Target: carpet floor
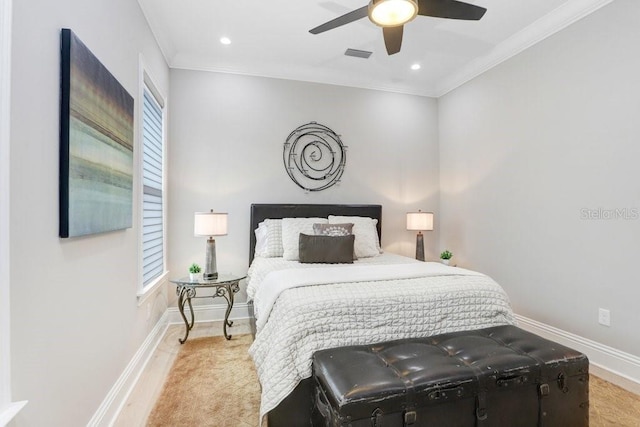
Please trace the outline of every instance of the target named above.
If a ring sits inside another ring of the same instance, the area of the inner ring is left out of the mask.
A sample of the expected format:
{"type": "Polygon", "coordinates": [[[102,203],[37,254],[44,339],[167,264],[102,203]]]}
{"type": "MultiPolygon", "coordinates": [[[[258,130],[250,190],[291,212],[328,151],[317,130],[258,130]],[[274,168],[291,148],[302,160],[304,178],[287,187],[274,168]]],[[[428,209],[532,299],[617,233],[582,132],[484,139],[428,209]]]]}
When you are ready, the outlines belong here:
{"type": "Polygon", "coordinates": [[[258,423],[260,400],[260,386],[252,360],[247,351],[252,341],[251,335],[236,335],[229,341],[221,336],[192,339],[184,343],[171,369],[158,399],[147,421],[147,426],[257,427],[258,423]]]}
{"type": "MultiPolygon", "coordinates": [[[[185,425],[203,427],[254,427],[258,425],[260,397],[260,389],[254,365],[247,351],[251,343],[251,335],[236,335],[230,342],[221,337],[209,337],[190,340],[183,345],[168,376],[162,391],[148,419],[147,426],[153,427],[185,425]]],[[[616,426],[625,427],[640,427],[640,397],[592,375],[590,379],[590,427],[616,426]]]]}

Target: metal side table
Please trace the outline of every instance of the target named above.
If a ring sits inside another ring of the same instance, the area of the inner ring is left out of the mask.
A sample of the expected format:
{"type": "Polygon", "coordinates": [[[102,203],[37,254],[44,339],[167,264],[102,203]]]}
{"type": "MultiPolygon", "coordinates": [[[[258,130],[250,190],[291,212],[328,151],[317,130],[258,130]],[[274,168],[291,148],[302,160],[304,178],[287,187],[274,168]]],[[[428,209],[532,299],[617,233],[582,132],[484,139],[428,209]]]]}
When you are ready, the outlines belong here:
{"type": "Polygon", "coordinates": [[[193,327],[194,323],[194,313],[191,300],[198,298],[210,298],[223,297],[227,302],[227,308],[223,324],[223,332],[226,339],[230,341],[231,337],[227,332],[227,327],[231,327],[234,322],[228,320],[234,301],[234,294],[239,291],[239,282],[247,276],[243,276],[230,274],[219,274],[218,279],[191,281],[188,276],[177,280],[170,280],[177,286],[176,291],[178,298],[178,307],[186,328],[184,338],[178,340],[182,345],[187,339],[190,331],[193,327]],[[196,296],[197,291],[205,288],[212,288],[214,291],[212,295],[196,296]],[[185,304],[189,305],[190,321],[185,314],[185,304]]]}

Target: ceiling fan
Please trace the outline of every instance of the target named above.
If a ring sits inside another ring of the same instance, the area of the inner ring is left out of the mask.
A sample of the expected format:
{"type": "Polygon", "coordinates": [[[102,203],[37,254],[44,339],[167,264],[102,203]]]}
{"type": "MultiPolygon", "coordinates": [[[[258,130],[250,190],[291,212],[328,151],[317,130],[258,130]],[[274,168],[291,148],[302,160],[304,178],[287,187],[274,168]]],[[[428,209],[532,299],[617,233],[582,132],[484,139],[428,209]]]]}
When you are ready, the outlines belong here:
{"type": "Polygon", "coordinates": [[[368,16],[371,21],[382,28],[385,45],[389,56],[399,52],[401,48],[404,24],[414,19],[417,15],[460,20],[480,20],[488,9],[481,7],[455,0],[371,0],[367,5],[336,18],[310,30],[311,34],[319,34],[355,21],[368,16]]]}

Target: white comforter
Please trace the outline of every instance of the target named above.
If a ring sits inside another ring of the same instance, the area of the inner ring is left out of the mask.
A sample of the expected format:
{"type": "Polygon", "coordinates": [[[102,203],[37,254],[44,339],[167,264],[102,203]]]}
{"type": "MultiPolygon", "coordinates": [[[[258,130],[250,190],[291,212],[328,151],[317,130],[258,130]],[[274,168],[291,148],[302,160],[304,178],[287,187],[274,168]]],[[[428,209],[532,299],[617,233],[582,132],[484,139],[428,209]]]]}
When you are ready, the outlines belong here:
{"type": "Polygon", "coordinates": [[[357,277],[349,277],[349,266],[329,267],[315,264],[305,265],[300,263],[256,260],[250,269],[248,291],[249,297],[255,299],[254,306],[259,303],[257,319],[260,325],[256,338],[249,351],[254,360],[262,387],[261,416],[277,406],[302,380],[311,376],[311,357],[316,350],[349,345],[373,343],[411,337],[420,337],[460,330],[466,330],[515,323],[508,299],[502,288],[487,276],[461,269],[443,267],[439,264],[419,263],[420,267],[407,258],[384,254],[373,261],[369,260],[356,263],[357,277]],[[327,269],[329,283],[317,285],[321,270],[310,271],[308,278],[297,279],[297,285],[281,285],[276,279],[301,275],[282,271],[288,267],[299,268],[327,269]],[[360,266],[377,262],[384,264],[397,263],[398,278],[394,278],[388,267],[371,267],[372,275],[367,275],[360,266]],[[276,296],[262,285],[277,288],[276,296]],[[375,276],[384,272],[385,281],[375,276]]]}

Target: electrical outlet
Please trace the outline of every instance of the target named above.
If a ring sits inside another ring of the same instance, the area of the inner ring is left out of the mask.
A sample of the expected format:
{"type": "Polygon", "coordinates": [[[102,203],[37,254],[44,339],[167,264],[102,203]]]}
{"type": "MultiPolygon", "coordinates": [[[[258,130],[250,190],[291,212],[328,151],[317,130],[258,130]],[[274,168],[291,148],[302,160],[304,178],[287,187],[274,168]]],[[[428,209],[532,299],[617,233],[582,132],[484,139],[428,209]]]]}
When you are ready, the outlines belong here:
{"type": "Polygon", "coordinates": [[[598,320],[600,324],[609,327],[611,322],[610,311],[607,309],[599,308],[599,313],[598,320]]]}

